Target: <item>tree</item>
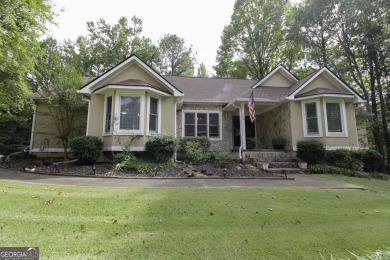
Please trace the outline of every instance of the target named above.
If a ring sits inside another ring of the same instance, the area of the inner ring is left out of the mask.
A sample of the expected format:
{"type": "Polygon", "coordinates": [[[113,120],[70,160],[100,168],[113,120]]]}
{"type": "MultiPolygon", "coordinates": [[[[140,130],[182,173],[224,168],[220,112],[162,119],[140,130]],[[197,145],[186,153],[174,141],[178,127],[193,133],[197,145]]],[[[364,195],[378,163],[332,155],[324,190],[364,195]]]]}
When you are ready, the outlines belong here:
{"type": "Polygon", "coordinates": [[[99,19],[96,23],[91,21],[87,23],[88,31],[88,35],[78,37],[75,44],[76,49],[80,55],[78,65],[84,72],[84,76],[97,76],[114,66],[132,54],[136,54],[147,63],[154,68],[159,61],[159,56],[158,49],[154,46],[149,38],[141,36],[142,30],[142,20],[134,16],[129,20],[125,17],[121,17],[116,24],[112,26],[103,19],[99,19]]]}
{"type": "Polygon", "coordinates": [[[197,71],[197,77],[208,77],[208,73],[206,67],[203,63],[201,63],[197,71]]]}
{"type": "Polygon", "coordinates": [[[38,64],[34,78],[34,82],[38,87],[41,99],[48,107],[48,115],[51,119],[55,133],[53,138],[58,138],[63,144],[65,155],[65,160],[69,157],[67,151],[69,146],[69,141],[74,135],[77,129],[78,125],[79,116],[86,112],[86,103],[76,91],[83,84],[82,79],[82,72],[78,70],[76,63],[69,59],[68,60],[63,56],[66,56],[65,47],[57,43],[58,42],[50,37],[42,42],[43,55],[38,58],[38,64]]]}
{"type": "Polygon", "coordinates": [[[196,53],[193,52],[192,47],[186,47],[185,44],[184,39],[179,37],[175,34],[165,34],[164,37],[159,40],[159,46],[161,57],[161,62],[159,68],[160,73],[168,75],[185,76],[194,76],[194,65],[196,62],[196,53]]]}
{"type": "Polygon", "coordinates": [[[284,33],[283,26],[286,18],[285,13],[288,0],[267,1],[265,0],[237,0],[235,4],[230,24],[224,28],[221,38],[221,44],[217,53],[217,60],[218,64],[214,67],[218,77],[231,77],[235,75],[240,75],[240,78],[252,78],[261,79],[280,61],[280,57],[283,50],[284,33]]]}
{"type": "Polygon", "coordinates": [[[46,31],[46,24],[52,21],[53,15],[52,8],[48,0],[23,1],[19,0],[3,0],[0,5],[0,100],[0,115],[4,113],[18,113],[26,107],[25,97],[30,91],[27,79],[27,74],[31,73],[34,69],[35,61],[35,56],[40,54],[38,38],[46,31]]]}
{"type": "Polygon", "coordinates": [[[305,53],[307,54],[307,59],[319,66],[329,66],[334,67],[334,57],[329,57],[333,54],[332,50],[335,46],[337,42],[335,36],[337,32],[337,23],[336,14],[337,0],[329,0],[325,1],[319,0],[306,0],[295,7],[295,22],[301,31],[300,38],[305,49],[305,53]]]}

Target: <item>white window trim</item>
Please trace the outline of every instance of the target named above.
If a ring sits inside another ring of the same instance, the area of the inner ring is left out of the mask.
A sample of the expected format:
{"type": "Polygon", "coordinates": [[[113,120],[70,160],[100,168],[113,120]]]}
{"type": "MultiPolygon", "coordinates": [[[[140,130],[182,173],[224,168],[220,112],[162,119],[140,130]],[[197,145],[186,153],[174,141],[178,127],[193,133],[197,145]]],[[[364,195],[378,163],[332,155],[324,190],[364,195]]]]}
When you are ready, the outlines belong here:
{"type": "Polygon", "coordinates": [[[161,133],[161,114],[162,116],[161,109],[162,105],[161,104],[161,98],[157,96],[151,95],[150,94],[147,100],[147,118],[146,116],[147,124],[147,135],[155,135],[161,133]],[[158,100],[158,105],[157,110],[158,108],[157,115],[158,119],[157,126],[157,131],[155,132],[150,132],[149,126],[150,122],[150,102],[151,98],[154,98],[158,100]]]}
{"type": "Polygon", "coordinates": [[[322,121],[320,105],[320,101],[318,99],[314,99],[312,100],[302,101],[301,104],[302,116],[304,135],[304,137],[321,137],[323,136],[322,129],[322,121]],[[319,133],[318,134],[308,133],[307,129],[306,106],[307,103],[315,103],[316,105],[317,121],[319,133]]]}
{"type": "Polygon", "coordinates": [[[115,133],[115,135],[143,135],[144,133],[144,129],[145,107],[145,92],[141,93],[140,92],[128,91],[118,91],[115,96],[115,115],[116,121],[114,125],[115,133]],[[122,130],[118,127],[120,127],[120,121],[121,97],[123,96],[127,96],[140,97],[140,128],[135,130],[122,130]]]}
{"type": "Polygon", "coordinates": [[[346,117],[346,113],[345,104],[344,100],[328,99],[324,99],[323,102],[323,108],[324,112],[326,137],[348,137],[348,133],[346,117]],[[328,132],[328,128],[327,113],[326,104],[328,103],[338,103],[340,104],[340,108],[341,122],[342,132],[328,132]]]}
{"type": "MultiPolygon", "coordinates": [[[[199,113],[203,113],[210,114],[210,113],[214,114],[218,114],[219,122],[219,137],[209,137],[209,114],[207,117],[208,121],[207,122],[207,135],[208,139],[213,140],[222,140],[222,124],[223,126],[222,119],[222,113],[221,111],[213,110],[183,110],[182,113],[182,137],[185,137],[185,114],[188,113],[195,113],[195,114],[199,113]]],[[[196,136],[197,128],[196,119],[195,122],[195,138],[196,136]]]]}
{"type": "Polygon", "coordinates": [[[113,121],[113,116],[115,113],[114,108],[115,100],[114,93],[109,93],[104,96],[104,105],[103,122],[103,131],[102,136],[107,136],[112,135],[113,129],[114,128],[113,121]],[[111,116],[110,123],[111,125],[110,132],[106,132],[105,130],[106,122],[107,102],[107,98],[111,96],[112,97],[111,112],[111,116]]]}

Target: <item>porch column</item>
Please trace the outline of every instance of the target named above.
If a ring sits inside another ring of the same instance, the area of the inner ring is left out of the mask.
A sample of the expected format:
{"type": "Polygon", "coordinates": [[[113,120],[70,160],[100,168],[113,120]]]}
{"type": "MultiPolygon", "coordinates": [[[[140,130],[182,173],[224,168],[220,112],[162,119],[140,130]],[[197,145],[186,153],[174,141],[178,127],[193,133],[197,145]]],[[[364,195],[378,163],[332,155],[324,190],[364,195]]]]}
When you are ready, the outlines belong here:
{"type": "Polygon", "coordinates": [[[241,103],[241,107],[240,112],[241,110],[240,117],[240,127],[241,145],[243,150],[246,150],[246,136],[245,119],[245,108],[244,103],[241,103]]]}

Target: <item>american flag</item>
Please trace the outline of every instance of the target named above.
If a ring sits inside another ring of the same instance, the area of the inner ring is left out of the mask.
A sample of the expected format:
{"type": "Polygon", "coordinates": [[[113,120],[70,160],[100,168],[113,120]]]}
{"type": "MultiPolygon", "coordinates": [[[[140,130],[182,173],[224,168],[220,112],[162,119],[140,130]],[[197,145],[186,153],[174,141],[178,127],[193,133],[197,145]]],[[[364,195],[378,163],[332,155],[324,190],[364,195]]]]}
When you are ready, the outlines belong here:
{"type": "Polygon", "coordinates": [[[248,104],[250,120],[252,124],[255,120],[255,106],[254,101],[253,90],[251,94],[252,95],[250,95],[248,104]]]}

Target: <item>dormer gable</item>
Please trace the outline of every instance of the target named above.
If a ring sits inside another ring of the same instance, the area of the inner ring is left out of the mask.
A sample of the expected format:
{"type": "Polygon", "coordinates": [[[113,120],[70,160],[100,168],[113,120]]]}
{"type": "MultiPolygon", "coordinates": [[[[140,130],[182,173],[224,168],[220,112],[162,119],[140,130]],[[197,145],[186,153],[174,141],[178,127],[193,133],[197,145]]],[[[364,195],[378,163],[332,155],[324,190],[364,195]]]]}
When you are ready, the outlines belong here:
{"type": "Polygon", "coordinates": [[[76,92],[83,94],[91,94],[98,90],[102,89],[106,86],[110,86],[115,85],[121,86],[124,84],[119,84],[130,80],[142,82],[147,83],[147,84],[140,84],[144,87],[148,84],[156,87],[154,88],[160,89],[174,96],[183,96],[183,93],[169,82],[157,72],[145,63],[134,54],[133,54],[118,64],[90,82],[85,85],[80,89],[76,92]]]}
{"type": "Polygon", "coordinates": [[[296,86],[292,86],[292,90],[286,99],[296,99],[309,97],[322,96],[341,96],[339,97],[349,96],[353,97],[355,103],[360,103],[365,102],[363,98],[347,84],[338,77],[327,67],[322,67],[324,68],[319,69],[302,80],[302,83],[298,82],[296,86]]]}
{"type": "Polygon", "coordinates": [[[275,87],[289,87],[299,80],[286,68],[286,67],[281,64],[280,64],[276,67],[262,79],[255,84],[252,88],[256,88],[260,86],[275,87]]]}

